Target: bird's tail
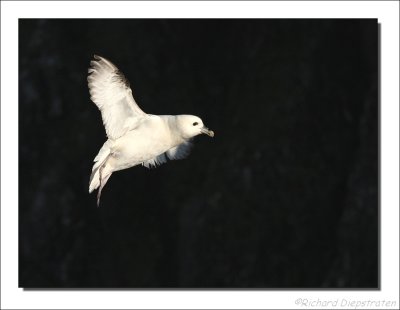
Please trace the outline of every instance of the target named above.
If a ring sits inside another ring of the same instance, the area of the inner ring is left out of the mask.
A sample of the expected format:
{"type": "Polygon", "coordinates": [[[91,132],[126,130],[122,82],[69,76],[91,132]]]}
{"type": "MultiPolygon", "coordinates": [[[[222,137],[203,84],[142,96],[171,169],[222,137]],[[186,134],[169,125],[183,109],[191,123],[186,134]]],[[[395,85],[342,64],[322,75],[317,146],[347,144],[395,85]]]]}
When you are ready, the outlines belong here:
{"type": "MultiPolygon", "coordinates": [[[[111,174],[111,171],[104,171],[110,169],[105,169],[107,165],[106,164],[109,155],[110,155],[111,151],[110,144],[109,140],[104,143],[104,144],[97,155],[94,160],[95,163],[92,169],[92,172],[90,177],[89,186],[89,193],[93,192],[96,189],[100,186],[100,168],[102,168],[102,177],[104,180],[106,176],[111,174]]],[[[103,181],[102,182],[104,187],[105,182],[103,181]]]]}

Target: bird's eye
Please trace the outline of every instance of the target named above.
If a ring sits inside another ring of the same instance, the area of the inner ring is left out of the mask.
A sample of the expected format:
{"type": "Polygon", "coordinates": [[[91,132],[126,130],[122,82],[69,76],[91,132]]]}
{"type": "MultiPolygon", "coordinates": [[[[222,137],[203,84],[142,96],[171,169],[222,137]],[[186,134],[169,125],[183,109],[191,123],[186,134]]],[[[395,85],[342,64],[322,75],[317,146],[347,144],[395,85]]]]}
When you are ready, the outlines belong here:
{"type": "Polygon", "coordinates": [[[194,126],[198,125],[198,122],[194,122],[193,125],[194,126]]]}

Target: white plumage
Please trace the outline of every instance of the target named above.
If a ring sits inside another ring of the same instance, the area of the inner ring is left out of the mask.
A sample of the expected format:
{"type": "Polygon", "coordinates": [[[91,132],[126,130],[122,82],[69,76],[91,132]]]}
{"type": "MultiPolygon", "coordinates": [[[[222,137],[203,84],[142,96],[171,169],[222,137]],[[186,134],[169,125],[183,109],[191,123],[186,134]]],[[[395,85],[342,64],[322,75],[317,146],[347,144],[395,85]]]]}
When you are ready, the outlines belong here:
{"type": "Polygon", "coordinates": [[[95,158],[89,185],[89,193],[99,188],[97,198],[98,206],[100,201],[101,191],[113,172],[141,164],[148,168],[157,166],[166,162],[168,160],[183,159],[190,153],[190,139],[197,135],[203,133],[213,137],[214,133],[203,125],[202,121],[199,117],[191,115],[155,115],[147,114],[141,110],[133,98],[131,89],[127,80],[114,64],[102,57],[95,55],[90,64],[88,79],[88,83],[91,99],[100,110],[108,139],[104,144],[95,158]]]}

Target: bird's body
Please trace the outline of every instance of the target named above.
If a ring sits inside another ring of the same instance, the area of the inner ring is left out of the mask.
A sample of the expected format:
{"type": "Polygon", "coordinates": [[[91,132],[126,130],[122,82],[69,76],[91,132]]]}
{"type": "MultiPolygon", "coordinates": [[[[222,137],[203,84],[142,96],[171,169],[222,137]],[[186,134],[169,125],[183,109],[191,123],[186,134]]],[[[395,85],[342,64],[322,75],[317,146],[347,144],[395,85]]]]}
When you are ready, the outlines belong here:
{"type": "Polygon", "coordinates": [[[165,163],[169,159],[182,159],[188,155],[190,148],[190,139],[199,134],[204,133],[210,136],[215,134],[206,128],[199,117],[191,115],[153,115],[144,113],[137,105],[133,98],[131,89],[122,73],[110,61],[95,55],[95,60],[91,62],[88,79],[91,99],[100,109],[108,138],[95,158],[89,185],[89,193],[98,188],[98,205],[100,200],[101,191],[113,172],[129,168],[141,164],[149,168],[165,163]]]}

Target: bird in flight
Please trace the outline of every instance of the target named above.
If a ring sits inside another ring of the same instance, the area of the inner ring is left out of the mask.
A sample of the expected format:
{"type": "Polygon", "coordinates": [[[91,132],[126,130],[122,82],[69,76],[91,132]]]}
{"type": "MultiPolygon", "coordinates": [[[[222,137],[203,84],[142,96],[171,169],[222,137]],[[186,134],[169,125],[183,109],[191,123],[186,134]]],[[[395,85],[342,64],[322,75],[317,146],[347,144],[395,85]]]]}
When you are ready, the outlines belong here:
{"type": "Polygon", "coordinates": [[[214,133],[205,126],[199,117],[192,115],[154,115],[143,112],[134,100],[129,83],[121,71],[110,61],[94,54],[94,59],[90,63],[87,80],[91,99],[97,106],[101,113],[103,122],[108,139],[104,144],[95,158],[89,184],[89,194],[98,188],[97,205],[99,206],[102,190],[113,172],[129,168],[140,164],[148,168],[155,167],[166,162],[168,158],[172,160],[183,159],[189,154],[192,138],[200,134],[205,134],[213,138],[214,133]]]}

